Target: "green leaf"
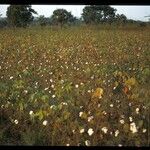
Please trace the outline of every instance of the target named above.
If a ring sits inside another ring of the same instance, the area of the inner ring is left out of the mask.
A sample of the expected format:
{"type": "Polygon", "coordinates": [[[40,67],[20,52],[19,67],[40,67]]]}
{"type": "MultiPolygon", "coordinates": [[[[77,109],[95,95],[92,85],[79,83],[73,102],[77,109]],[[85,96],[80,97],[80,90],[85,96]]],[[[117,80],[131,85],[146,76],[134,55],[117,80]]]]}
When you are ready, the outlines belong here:
{"type": "Polygon", "coordinates": [[[87,119],[88,116],[87,115],[84,111],[83,114],[81,116],[82,119],[87,119]]]}
{"type": "Polygon", "coordinates": [[[141,127],[143,126],[143,120],[141,120],[138,122],[138,126],[141,127]]]}
{"type": "Polygon", "coordinates": [[[43,119],[44,115],[43,116],[43,112],[44,111],[40,110],[37,115],[38,115],[40,121],[43,119]]]}
{"type": "Polygon", "coordinates": [[[71,115],[70,112],[66,112],[66,110],[63,115],[65,116],[63,116],[64,120],[67,120],[70,116],[71,115]]]}
{"type": "Polygon", "coordinates": [[[131,77],[133,78],[129,78],[129,79],[125,81],[125,83],[127,86],[131,86],[135,85],[136,81],[135,78],[131,77]]]}
{"type": "Polygon", "coordinates": [[[19,106],[21,111],[23,111],[24,107],[22,102],[19,102],[19,106]]]}
{"type": "Polygon", "coordinates": [[[44,95],[41,97],[42,101],[46,101],[50,98],[49,97],[48,95],[44,95]]]}
{"type": "Polygon", "coordinates": [[[63,106],[62,104],[59,104],[58,107],[59,110],[61,110],[63,106]]]}
{"type": "Polygon", "coordinates": [[[126,133],[129,132],[129,125],[128,124],[124,124],[123,128],[126,133]]]}

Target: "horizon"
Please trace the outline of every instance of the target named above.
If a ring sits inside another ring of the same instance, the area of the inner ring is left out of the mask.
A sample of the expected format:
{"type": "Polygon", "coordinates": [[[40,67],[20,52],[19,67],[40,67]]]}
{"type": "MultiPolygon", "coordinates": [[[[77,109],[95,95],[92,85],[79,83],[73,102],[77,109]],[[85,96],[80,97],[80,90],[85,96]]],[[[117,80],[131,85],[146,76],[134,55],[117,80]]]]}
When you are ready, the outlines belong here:
{"type": "MultiPolygon", "coordinates": [[[[135,6],[120,5],[122,6],[114,5],[109,5],[112,7],[117,9],[116,14],[124,14],[128,19],[137,20],[146,22],[149,21],[149,17],[144,17],[150,15],[150,6],[135,6]]],[[[87,5],[32,5],[32,7],[36,12],[37,10],[38,15],[32,15],[35,17],[39,17],[37,16],[44,15],[46,17],[50,17],[55,9],[59,9],[61,8],[66,9],[66,10],[71,12],[75,17],[80,18],[82,13],[83,8],[87,5]]],[[[1,18],[2,17],[6,17],[6,15],[7,7],[10,5],[0,5],[0,14],[2,14],[1,18]]]]}

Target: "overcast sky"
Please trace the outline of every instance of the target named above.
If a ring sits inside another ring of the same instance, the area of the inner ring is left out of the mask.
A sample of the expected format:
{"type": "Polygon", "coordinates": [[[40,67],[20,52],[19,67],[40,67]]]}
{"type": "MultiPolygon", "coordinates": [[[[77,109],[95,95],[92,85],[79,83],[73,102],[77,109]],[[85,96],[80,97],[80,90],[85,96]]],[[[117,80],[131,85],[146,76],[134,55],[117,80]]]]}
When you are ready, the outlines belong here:
{"type": "MultiPolygon", "coordinates": [[[[143,16],[147,16],[150,15],[150,5],[148,6],[137,6],[131,5],[129,6],[125,5],[127,6],[121,5],[120,6],[114,5],[110,5],[113,7],[117,9],[117,13],[119,14],[123,14],[122,13],[127,16],[128,19],[131,19],[144,21],[148,21],[148,18],[143,16]]],[[[32,8],[36,10],[38,13],[38,15],[44,15],[46,17],[50,17],[55,9],[59,8],[63,8],[69,11],[71,11],[74,16],[79,17],[81,16],[82,10],[85,6],[86,5],[32,5],[32,8]]],[[[7,7],[10,5],[0,5],[0,14],[2,14],[2,17],[6,17],[6,13],[7,7]]]]}

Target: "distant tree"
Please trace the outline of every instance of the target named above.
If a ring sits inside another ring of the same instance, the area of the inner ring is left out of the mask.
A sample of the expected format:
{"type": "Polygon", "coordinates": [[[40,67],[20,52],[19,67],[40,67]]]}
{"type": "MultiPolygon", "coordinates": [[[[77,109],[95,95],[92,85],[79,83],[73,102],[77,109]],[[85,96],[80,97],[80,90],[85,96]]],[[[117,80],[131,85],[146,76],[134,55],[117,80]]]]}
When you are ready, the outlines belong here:
{"type": "Polygon", "coordinates": [[[96,12],[93,8],[92,6],[86,6],[83,10],[82,16],[83,20],[86,24],[99,22],[97,21],[97,17],[101,18],[103,16],[100,16],[101,15],[97,13],[96,15],[96,12]],[[99,16],[97,16],[98,14],[99,16]]]}
{"type": "Polygon", "coordinates": [[[138,23],[140,27],[146,27],[147,23],[146,25],[146,22],[139,21],[139,23],[138,23]]]}
{"type": "Polygon", "coordinates": [[[0,16],[0,28],[6,27],[7,25],[7,19],[5,18],[1,18],[0,16]]]}
{"type": "Polygon", "coordinates": [[[137,23],[135,20],[131,19],[127,19],[127,23],[133,24],[137,23]]]}
{"type": "Polygon", "coordinates": [[[45,17],[41,15],[42,16],[34,17],[34,18],[32,22],[29,24],[32,26],[38,26],[36,25],[40,26],[38,25],[42,26],[51,25],[52,21],[51,23],[51,18],[49,17],[45,17]]]}
{"type": "Polygon", "coordinates": [[[107,5],[90,5],[92,6],[88,6],[84,7],[82,15],[82,17],[85,23],[89,24],[90,23],[96,23],[112,21],[115,16],[116,9],[113,8],[107,5]]]}
{"type": "Polygon", "coordinates": [[[33,16],[32,13],[35,14],[37,14],[37,12],[31,8],[31,5],[11,5],[7,8],[7,12],[6,12],[9,25],[11,26],[18,27],[25,27],[33,20],[33,16]]]}
{"type": "Polygon", "coordinates": [[[118,23],[125,24],[127,21],[127,17],[123,14],[117,14],[115,18],[118,23]]]}
{"type": "Polygon", "coordinates": [[[150,15],[146,16],[143,17],[148,17],[148,21],[150,22],[150,15]]]}
{"type": "Polygon", "coordinates": [[[112,21],[113,21],[115,17],[116,9],[113,8],[107,5],[102,5],[104,6],[101,6],[103,17],[103,21],[106,22],[112,23],[112,21]]]}
{"type": "Polygon", "coordinates": [[[74,17],[74,19],[72,23],[72,24],[77,25],[81,25],[83,21],[82,22],[82,18],[78,18],[74,17]]]}
{"type": "Polygon", "coordinates": [[[45,15],[41,15],[37,18],[39,19],[37,20],[40,25],[41,26],[45,26],[47,23],[47,19],[43,16],[45,15]]]}
{"type": "Polygon", "coordinates": [[[56,9],[55,11],[54,9],[53,15],[51,17],[53,24],[60,25],[61,27],[65,24],[67,24],[73,22],[75,18],[73,16],[70,11],[69,13],[67,10],[63,9],[56,9]]]}

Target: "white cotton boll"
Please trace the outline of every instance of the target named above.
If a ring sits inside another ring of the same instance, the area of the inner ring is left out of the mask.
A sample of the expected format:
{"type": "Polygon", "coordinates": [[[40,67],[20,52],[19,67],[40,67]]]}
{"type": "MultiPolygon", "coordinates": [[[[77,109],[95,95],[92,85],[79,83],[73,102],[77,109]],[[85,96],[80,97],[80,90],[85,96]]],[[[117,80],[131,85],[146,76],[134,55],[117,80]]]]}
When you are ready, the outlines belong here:
{"type": "Polygon", "coordinates": [[[129,103],[129,107],[130,106],[133,104],[129,103]]]}
{"type": "Polygon", "coordinates": [[[136,108],[136,114],[139,114],[139,108],[136,108]]]}
{"type": "Polygon", "coordinates": [[[86,140],[85,143],[86,146],[90,146],[90,141],[88,140],[86,140]]]}
{"type": "Polygon", "coordinates": [[[105,127],[104,126],[101,130],[106,134],[108,131],[109,130],[105,127]]]}
{"type": "Polygon", "coordinates": [[[92,81],[94,78],[94,76],[91,76],[92,81]]]}
{"type": "Polygon", "coordinates": [[[119,133],[119,130],[116,130],[115,133],[115,137],[117,137],[119,133]]]}
{"type": "Polygon", "coordinates": [[[89,93],[91,93],[91,90],[86,91],[89,93]]]}
{"type": "Polygon", "coordinates": [[[101,112],[105,115],[107,115],[107,112],[105,111],[101,112]]]}
{"type": "Polygon", "coordinates": [[[133,120],[132,117],[129,117],[130,122],[134,121],[133,120]]]}
{"type": "Polygon", "coordinates": [[[44,89],[45,91],[49,89],[48,87],[44,89]]]}
{"type": "Polygon", "coordinates": [[[30,110],[29,115],[32,115],[33,113],[33,111],[31,111],[30,110]]]}
{"type": "Polygon", "coordinates": [[[46,126],[48,122],[47,120],[44,120],[43,123],[44,126],[46,126]]]}
{"type": "Polygon", "coordinates": [[[72,130],[73,133],[75,133],[75,130],[72,130]]]}
{"type": "Polygon", "coordinates": [[[84,106],[80,106],[81,110],[83,107],[84,106]]]}
{"type": "Polygon", "coordinates": [[[62,102],[62,105],[67,105],[65,106],[69,105],[65,102],[62,102]]]}
{"type": "Polygon", "coordinates": [[[94,132],[92,128],[91,128],[87,130],[89,131],[88,132],[89,136],[91,136],[94,132]]]}
{"type": "Polygon", "coordinates": [[[98,109],[101,105],[102,104],[98,104],[98,109]]]}
{"type": "Polygon", "coordinates": [[[61,80],[61,84],[65,83],[64,82],[64,80],[61,80]]]}
{"type": "Polygon", "coordinates": [[[144,129],[142,131],[143,133],[147,133],[145,132],[148,130],[144,129]]]}
{"type": "Polygon", "coordinates": [[[50,107],[51,109],[55,107],[55,105],[51,105],[50,107]]]}
{"type": "Polygon", "coordinates": [[[57,96],[53,95],[52,94],[52,98],[55,98],[57,96]]]}
{"type": "Polygon", "coordinates": [[[20,122],[16,119],[15,121],[14,119],[14,123],[17,124],[20,122]]]}
{"type": "Polygon", "coordinates": [[[83,114],[83,112],[80,112],[79,115],[80,118],[83,114]]]}
{"type": "Polygon", "coordinates": [[[1,108],[4,108],[4,105],[1,105],[1,108]]]}
{"type": "Polygon", "coordinates": [[[27,94],[29,92],[26,90],[24,90],[24,93],[27,94]]]}
{"type": "Polygon", "coordinates": [[[113,87],[113,90],[117,89],[115,88],[117,87],[113,87]]]}
{"type": "Polygon", "coordinates": [[[51,85],[51,88],[54,88],[54,85],[51,85]]]}
{"type": "Polygon", "coordinates": [[[88,114],[91,114],[91,111],[88,111],[88,114]]]}
{"type": "Polygon", "coordinates": [[[113,104],[110,104],[110,107],[113,107],[113,104]]]}
{"type": "Polygon", "coordinates": [[[80,85],[84,85],[85,84],[81,82],[80,85]]]}
{"type": "Polygon", "coordinates": [[[12,77],[11,75],[10,80],[13,79],[13,75],[12,77]]]}
{"type": "Polygon", "coordinates": [[[95,117],[91,116],[89,117],[88,118],[88,122],[89,122],[95,117]]]}
{"type": "Polygon", "coordinates": [[[130,124],[130,130],[132,133],[136,133],[137,131],[136,124],[134,122],[130,124]]]}
{"type": "Polygon", "coordinates": [[[74,86],[77,88],[80,86],[77,84],[74,86]]]}
{"type": "Polygon", "coordinates": [[[124,124],[125,122],[122,118],[120,121],[121,124],[124,124]]]}
{"type": "Polygon", "coordinates": [[[84,133],[85,129],[84,131],[83,127],[80,131],[81,134],[84,133]]]}

